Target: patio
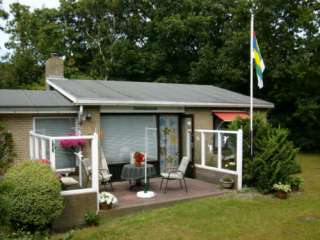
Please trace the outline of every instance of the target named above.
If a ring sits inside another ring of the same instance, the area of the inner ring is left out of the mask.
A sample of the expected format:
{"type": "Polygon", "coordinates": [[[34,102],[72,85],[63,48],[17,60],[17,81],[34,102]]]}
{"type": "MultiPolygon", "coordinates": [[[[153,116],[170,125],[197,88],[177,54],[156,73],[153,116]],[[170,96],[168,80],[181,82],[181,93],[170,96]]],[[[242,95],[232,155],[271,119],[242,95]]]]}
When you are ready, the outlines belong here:
{"type": "MultiPolygon", "coordinates": [[[[217,196],[232,191],[230,190],[221,189],[219,185],[213,184],[196,179],[186,178],[188,189],[188,193],[184,190],[180,189],[179,182],[177,181],[169,181],[168,187],[166,193],[161,192],[159,188],[160,186],[161,178],[154,178],[150,180],[150,189],[156,193],[155,197],[147,199],[138,198],[136,195],[137,191],[130,191],[128,182],[117,182],[113,183],[114,191],[112,192],[118,199],[118,206],[111,210],[100,210],[100,214],[109,216],[120,215],[131,212],[142,210],[148,208],[152,208],[164,206],[170,204],[177,202],[211,196],[217,196]]],[[[103,188],[99,191],[111,191],[108,189],[103,188]]]]}

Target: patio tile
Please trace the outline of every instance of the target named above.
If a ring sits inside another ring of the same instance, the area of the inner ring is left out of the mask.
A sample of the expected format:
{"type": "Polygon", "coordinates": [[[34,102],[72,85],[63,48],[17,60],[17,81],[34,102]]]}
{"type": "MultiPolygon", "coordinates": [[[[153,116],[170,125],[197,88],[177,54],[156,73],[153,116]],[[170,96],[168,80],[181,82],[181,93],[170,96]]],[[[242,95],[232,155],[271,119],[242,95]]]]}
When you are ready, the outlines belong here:
{"type": "Polygon", "coordinates": [[[150,207],[153,205],[160,205],[179,201],[192,199],[210,196],[220,195],[231,191],[222,189],[221,189],[219,185],[214,184],[195,179],[186,179],[188,188],[188,192],[185,191],[185,189],[181,189],[178,181],[169,181],[167,190],[166,194],[160,191],[160,186],[161,178],[155,178],[150,180],[150,190],[155,192],[156,196],[154,198],[146,199],[141,199],[136,196],[137,191],[130,191],[128,182],[116,182],[113,184],[114,188],[113,194],[118,198],[119,205],[111,211],[133,208],[142,207],[150,207]]]}

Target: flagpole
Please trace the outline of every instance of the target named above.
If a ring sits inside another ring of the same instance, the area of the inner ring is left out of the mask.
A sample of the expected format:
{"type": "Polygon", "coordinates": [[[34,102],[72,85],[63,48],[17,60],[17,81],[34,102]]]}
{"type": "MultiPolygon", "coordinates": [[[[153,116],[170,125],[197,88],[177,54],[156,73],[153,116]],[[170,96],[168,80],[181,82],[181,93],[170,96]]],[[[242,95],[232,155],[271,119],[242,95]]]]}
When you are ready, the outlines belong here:
{"type": "Polygon", "coordinates": [[[254,22],[254,15],[251,9],[251,21],[250,40],[250,156],[252,159],[253,155],[253,40],[254,22]]]}

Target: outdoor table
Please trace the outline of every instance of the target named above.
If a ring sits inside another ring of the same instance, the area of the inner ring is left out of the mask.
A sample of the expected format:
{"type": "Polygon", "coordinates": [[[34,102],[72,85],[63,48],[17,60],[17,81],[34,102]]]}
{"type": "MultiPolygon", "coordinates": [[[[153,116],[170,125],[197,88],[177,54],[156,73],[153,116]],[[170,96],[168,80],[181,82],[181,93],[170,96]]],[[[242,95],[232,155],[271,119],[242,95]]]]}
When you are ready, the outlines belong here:
{"type": "MultiPolygon", "coordinates": [[[[145,175],[145,165],[137,166],[134,164],[127,164],[123,166],[121,173],[121,179],[130,181],[129,182],[129,188],[130,190],[134,190],[141,187],[141,180],[144,179],[145,175]],[[134,182],[134,184],[133,185],[130,183],[134,182]]],[[[153,165],[151,164],[147,164],[147,178],[149,183],[149,178],[154,176],[156,175],[156,171],[153,165]]]]}

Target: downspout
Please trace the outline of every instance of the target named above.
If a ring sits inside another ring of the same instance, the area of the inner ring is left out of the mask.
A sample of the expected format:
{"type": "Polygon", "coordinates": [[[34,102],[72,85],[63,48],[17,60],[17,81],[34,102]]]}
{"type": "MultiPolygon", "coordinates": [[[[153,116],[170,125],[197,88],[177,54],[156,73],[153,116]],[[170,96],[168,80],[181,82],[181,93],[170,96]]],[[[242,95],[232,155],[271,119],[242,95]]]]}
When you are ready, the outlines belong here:
{"type": "Polygon", "coordinates": [[[81,135],[81,128],[83,120],[83,111],[84,113],[83,109],[83,105],[81,105],[79,106],[78,117],[78,127],[77,131],[78,135],[81,135]]]}

